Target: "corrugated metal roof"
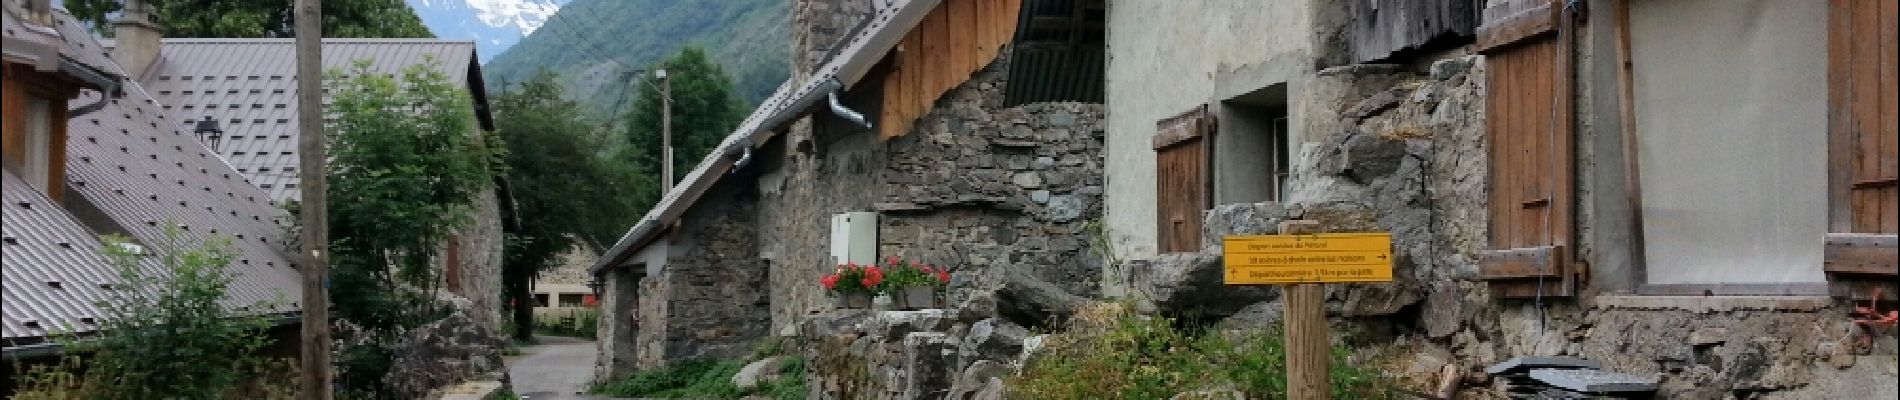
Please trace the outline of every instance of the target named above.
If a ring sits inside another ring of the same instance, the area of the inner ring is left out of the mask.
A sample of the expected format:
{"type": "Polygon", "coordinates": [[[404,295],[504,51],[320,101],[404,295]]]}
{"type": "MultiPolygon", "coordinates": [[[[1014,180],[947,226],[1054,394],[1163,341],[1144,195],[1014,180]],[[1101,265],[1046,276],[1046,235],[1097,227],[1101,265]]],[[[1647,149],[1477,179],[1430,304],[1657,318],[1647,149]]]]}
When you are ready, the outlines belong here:
{"type": "Polygon", "coordinates": [[[0,196],[5,202],[0,208],[0,217],[6,222],[0,225],[0,237],[5,240],[0,246],[0,271],[3,275],[5,312],[0,317],[0,330],[6,339],[41,337],[52,331],[70,330],[83,333],[94,329],[106,316],[94,303],[109,298],[101,286],[119,282],[115,271],[101,252],[101,242],[55,202],[33,188],[8,170],[0,184],[0,196]]]}
{"type": "Polygon", "coordinates": [[[1105,4],[1100,0],[1025,0],[1018,22],[1017,34],[1011,47],[1004,101],[1004,106],[1011,107],[1030,103],[1071,101],[1093,103],[1105,102],[1105,4]],[[1047,22],[1060,22],[1051,26],[1047,22]]]}
{"type": "MultiPolygon", "coordinates": [[[[225,135],[218,151],[254,184],[270,193],[272,200],[296,199],[299,195],[296,148],[298,139],[297,95],[294,47],[294,39],[164,39],[156,62],[143,73],[134,75],[174,114],[190,122],[209,117],[217,120],[225,135]]],[[[451,82],[470,82],[471,74],[479,75],[474,42],[427,39],[325,39],[321,58],[326,69],[350,71],[357,60],[373,60],[372,71],[399,76],[403,69],[432,59],[451,82]]],[[[485,113],[477,96],[478,113],[485,113]]]]}
{"type": "MultiPolygon", "coordinates": [[[[180,239],[191,244],[213,235],[232,236],[238,255],[231,269],[235,276],[226,298],[229,305],[242,305],[285,296],[293,312],[300,297],[299,278],[280,242],[290,216],[270,203],[269,195],[244,181],[242,175],[194,139],[178,117],[164,109],[140,86],[129,81],[122,98],[109,101],[103,109],[68,120],[66,191],[67,201],[84,201],[150,249],[166,241],[165,224],[176,223],[183,229],[180,239]]],[[[14,210],[14,198],[45,205],[45,212],[58,206],[9,174],[6,185],[7,203],[4,225],[9,237],[20,231],[19,245],[6,245],[4,254],[6,338],[42,336],[44,331],[16,330],[15,321],[36,320],[56,321],[75,320],[95,311],[70,305],[91,303],[84,293],[72,292],[73,284],[54,290],[32,276],[72,276],[83,281],[85,277],[112,276],[114,268],[97,257],[98,239],[67,212],[55,214],[14,210]],[[37,236],[87,239],[66,241],[73,251],[37,236]],[[16,285],[16,276],[26,278],[16,285]]],[[[62,10],[56,17],[56,26],[68,55],[81,62],[118,74],[124,73],[86,29],[62,10]]],[[[102,93],[85,89],[71,104],[88,104],[99,100],[102,93]]],[[[7,14],[9,24],[17,17],[7,14]]]]}
{"type": "Polygon", "coordinates": [[[756,108],[691,171],[656,203],[636,226],[629,229],[589,270],[595,272],[618,265],[633,253],[639,251],[661,232],[660,227],[669,224],[693,205],[704,192],[725,175],[735,161],[735,156],[751,147],[761,146],[784,123],[808,111],[811,105],[833,91],[856,84],[876,62],[882,59],[903,35],[914,29],[927,12],[939,4],[939,0],[880,0],[874,13],[856,34],[845,39],[826,61],[804,81],[788,80],[756,108]]]}

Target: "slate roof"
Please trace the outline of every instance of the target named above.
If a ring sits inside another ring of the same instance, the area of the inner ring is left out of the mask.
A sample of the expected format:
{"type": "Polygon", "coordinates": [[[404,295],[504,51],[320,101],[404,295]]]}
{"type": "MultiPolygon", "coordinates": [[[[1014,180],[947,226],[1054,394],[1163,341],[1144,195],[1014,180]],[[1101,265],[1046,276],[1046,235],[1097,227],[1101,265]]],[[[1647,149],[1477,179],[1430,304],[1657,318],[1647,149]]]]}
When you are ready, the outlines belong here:
{"type": "MultiPolygon", "coordinates": [[[[225,135],[218,151],[253,183],[268,192],[273,200],[295,199],[299,196],[296,148],[298,139],[294,39],[163,39],[157,60],[145,71],[133,74],[169,111],[189,124],[208,116],[217,120],[225,135]]],[[[492,128],[485,106],[474,42],[428,39],[325,39],[321,56],[325,69],[350,70],[357,60],[374,60],[373,71],[399,76],[402,69],[431,60],[453,82],[468,82],[484,129],[492,128]]]]}
{"type": "MultiPolygon", "coordinates": [[[[0,254],[5,285],[4,338],[11,347],[20,339],[40,337],[64,322],[101,317],[89,305],[97,294],[81,288],[115,276],[114,268],[97,257],[100,231],[122,230],[153,251],[166,241],[165,225],[178,223],[187,244],[215,234],[232,238],[238,255],[231,269],[235,276],[226,301],[235,306],[284,296],[293,312],[300,297],[299,278],[281,244],[289,214],[271,204],[269,195],[244,181],[240,174],[197,141],[174,113],[164,110],[142,86],[127,81],[121,98],[108,101],[103,109],[68,119],[65,203],[86,209],[64,209],[9,173],[5,180],[4,235],[10,239],[0,254]],[[105,226],[88,226],[77,216],[96,215],[105,226]],[[26,321],[40,322],[38,328],[28,327],[26,321]],[[58,288],[45,282],[62,281],[58,288]]],[[[54,17],[62,52],[78,61],[123,77],[124,72],[80,23],[63,10],[57,10],[54,17]]],[[[99,91],[85,90],[68,107],[95,103],[102,95],[99,91]]],[[[13,12],[5,13],[6,36],[13,37],[21,23],[13,12]]]]}

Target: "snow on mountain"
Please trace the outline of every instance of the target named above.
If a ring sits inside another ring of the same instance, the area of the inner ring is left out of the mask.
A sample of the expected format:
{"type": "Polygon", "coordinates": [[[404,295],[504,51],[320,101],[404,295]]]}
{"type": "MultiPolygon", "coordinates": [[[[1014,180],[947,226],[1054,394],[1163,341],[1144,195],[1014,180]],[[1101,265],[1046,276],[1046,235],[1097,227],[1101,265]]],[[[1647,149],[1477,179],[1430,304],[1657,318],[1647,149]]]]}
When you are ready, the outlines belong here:
{"type": "Polygon", "coordinates": [[[472,40],[476,42],[479,54],[483,62],[502,52],[542,25],[570,0],[405,0],[438,38],[472,40]]]}

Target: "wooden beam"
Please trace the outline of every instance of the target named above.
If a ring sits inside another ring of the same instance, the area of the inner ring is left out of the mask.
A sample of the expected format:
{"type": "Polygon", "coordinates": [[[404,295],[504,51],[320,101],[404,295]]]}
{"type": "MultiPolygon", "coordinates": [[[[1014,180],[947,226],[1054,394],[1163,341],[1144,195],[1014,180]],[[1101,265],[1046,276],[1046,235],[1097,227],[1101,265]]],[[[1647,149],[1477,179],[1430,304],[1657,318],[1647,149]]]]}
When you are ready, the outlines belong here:
{"type": "Polygon", "coordinates": [[[1900,235],[1892,234],[1870,234],[1834,233],[1827,235],[1824,250],[1824,270],[1829,273],[1867,275],[1900,276],[1900,235]]]}
{"type": "Polygon", "coordinates": [[[1624,169],[1623,181],[1625,185],[1625,205],[1628,210],[1629,241],[1626,247],[1634,280],[1638,284],[1646,283],[1646,247],[1642,203],[1638,137],[1633,79],[1633,64],[1630,43],[1630,25],[1628,0],[1615,0],[1614,5],[1615,47],[1619,96],[1620,136],[1624,169]]]}
{"type": "MultiPolygon", "coordinates": [[[[1330,328],[1325,315],[1325,299],[1324,286],[1318,283],[1282,285],[1285,301],[1285,343],[1288,399],[1306,400],[1330,398],[1329,372],[1330,360],[1330,328]]],[[[1314,221],[1284,221],[1279,224],[1279,232],[1284,235],[1321,233],[1320,226],[1314,221]]]]}
{"type": "Polygon", "coordinates": [[[1565,270],[1564,257],[1560,257],[1563,252],[1560,246],[1541,246],[1537,247],[1502,250],[1488,250],[1480,253],[1480,279],[1490,280],[1507,279],[1528,279],[1542,277],[1552,279],[1561,278],[1565,270]]]}
{"type": "Polygon", "coordinates": [[[1480,52],[1488,52],[1493,49],[1554,33],[1558,27],[1558,19],[1561,14],[1555,2],[1548,2],[1484,25],[1479,28],[1476,43],[1480,52]]]}

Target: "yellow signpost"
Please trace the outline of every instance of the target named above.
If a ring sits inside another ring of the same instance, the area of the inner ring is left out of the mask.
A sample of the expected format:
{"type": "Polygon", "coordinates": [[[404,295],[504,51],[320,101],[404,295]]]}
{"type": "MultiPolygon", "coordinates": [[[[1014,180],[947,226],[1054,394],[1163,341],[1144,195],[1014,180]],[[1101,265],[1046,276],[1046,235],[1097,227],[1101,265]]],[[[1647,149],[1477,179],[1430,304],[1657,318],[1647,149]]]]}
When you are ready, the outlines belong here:
{"type": "Polygon", "coordinates": [[[1388,282],[1392,280],[1392,259],[1390,233],[1331,233],[1323,234],[1232,236],[1224,238],[1225,284],[1341,283],[1346,282],[1388,282]]]}
{"type": "Polygon", "coordinates": [[[1223,238],[1223,257],[1225,268],[1225,283],[1229,285],[1283,284],[1284,313],[1287,359],[1288,397],[1292,399],[1328,399],[1329,329],[1325,316],[1323,283],[1368,282],[1389,282],[1393,280],[1391,237],[1389,233],[1313,233],[1320,227],[1314,221],[1285,221],[1280,224],[1281,235],[1234,236],[1223,238]]]}

